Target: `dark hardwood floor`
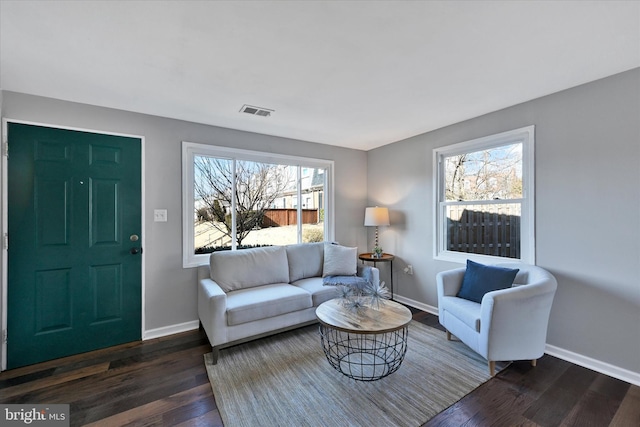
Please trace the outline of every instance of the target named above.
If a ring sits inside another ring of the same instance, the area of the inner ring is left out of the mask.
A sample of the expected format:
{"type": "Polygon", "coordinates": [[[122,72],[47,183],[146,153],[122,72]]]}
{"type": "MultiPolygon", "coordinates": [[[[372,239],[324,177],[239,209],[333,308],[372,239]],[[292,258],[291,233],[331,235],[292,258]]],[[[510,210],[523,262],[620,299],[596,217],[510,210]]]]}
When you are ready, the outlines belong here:
{"type": "MultiPolygon", "coordinates": [[[[143,342],[128,344],[0,373],[0,403],[69,403],[71,410],[71,426],[221,426],[222,422],[208,380],[202,356],[211,350],[204,332],[199,330],[143,342]]],[[[534,369],[528,362],[514,362],[489,381],[428,422],[424,426],[613,426],[640,427],[640,388],[550,356],[544,355],[534,369]]],[[[436,316],[413,309],[415,320],[440,329],[436,316]]]]}

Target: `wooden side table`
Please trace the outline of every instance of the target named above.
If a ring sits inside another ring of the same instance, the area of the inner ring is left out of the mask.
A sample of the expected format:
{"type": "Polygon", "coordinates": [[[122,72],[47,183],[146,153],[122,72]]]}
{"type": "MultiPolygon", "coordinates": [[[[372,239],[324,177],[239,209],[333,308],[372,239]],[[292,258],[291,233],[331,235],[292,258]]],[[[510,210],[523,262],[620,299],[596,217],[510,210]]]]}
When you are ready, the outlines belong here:
{"type": "Polygon", "coordinates": [[[391,299],[393,300],[394,295],[393,280],[393,261],[395,257],[394,255],[388,253],[384,253],[379,257],[375,257],[375,253],[362,253],[364,254],[359,254],[358,258],[362,261],[362,265],[366,262],[372,262],[374,267],[376,267],[377,262],[390,262],[390,285],[391,299]]]}

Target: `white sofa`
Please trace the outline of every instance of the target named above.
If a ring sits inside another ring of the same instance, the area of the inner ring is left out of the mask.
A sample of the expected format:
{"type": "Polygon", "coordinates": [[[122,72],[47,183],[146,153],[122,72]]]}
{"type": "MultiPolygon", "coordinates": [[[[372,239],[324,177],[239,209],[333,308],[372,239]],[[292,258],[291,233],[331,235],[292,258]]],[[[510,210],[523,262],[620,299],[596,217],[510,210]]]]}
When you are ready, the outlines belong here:
{"type": "MultiPolygon", "coordinates": [[[[324,249],[328,243],[308,243],[293,245],[215,252],[210,255],[210,265],[200,267],[198,271],[198,312],[200,321],[213,348],[213,357],[216,362],[221,348],[316,322],[315,309],[324,302],[338,296],[335,287],[323,285],[323,275],[335,265],[325,266],[325,250],[330,251],[333,257],[338,249],[349,256],[347,264],[361,275],[363,266],[358,267],[356,249],[334,246],[324,249]]],[[[379,271],[369,266],[372,280],[377,283],[379,279],[379,271]]]]}
{"type": "Polygon", "coordinates": [[[544,354],[549,316],[557,285],[556,280],[552,274],[537,266],[521,263],[501,263],[494,266],[519,270],[511,287],[486,293],[479,303],[458,297],[466,269],[464,267],[438,273],[436,277],[438,299],[439,321],[447,330],[447,340],[453,334],[473,350],[488,360],[490,376],[495,375],[495,361],[531,360],[531,364],[535,366],[536,360],[544,354]]]}

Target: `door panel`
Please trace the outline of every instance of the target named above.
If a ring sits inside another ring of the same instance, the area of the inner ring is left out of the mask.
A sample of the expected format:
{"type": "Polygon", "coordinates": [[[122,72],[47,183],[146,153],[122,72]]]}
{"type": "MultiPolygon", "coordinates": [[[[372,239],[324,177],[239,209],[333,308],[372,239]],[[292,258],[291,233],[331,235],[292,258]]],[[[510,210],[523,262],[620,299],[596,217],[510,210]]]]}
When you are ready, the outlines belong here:
{"type": "Polygon", "coordinates": [[[67,245],[69,242],[69,225],[68,221],[70,216],[69,195],[70,182],[66,180],[42,179],[35,179],[34,201],[36,201],[35,210],[36,210],[35,217],[37,232],[36,236],[37,240],[36,245],[43,247],[48,246],[54,246],[67,245]]]}
{"type": "Polygon", "coordinates": [[[124,310],[122,296],[122,277],[120,265],[104,265],[100,266],[91,266],[91,273],[92,292],[94,312],[93,319],[93,323],[116,321],[121,320],[122,314],[124,310]]]}
{"type": "Polygon", "coordinates": [[[140,181],[141,143],[139,139],[11,123],[8,127],[9,148],[8,173],[9,248],[8,253],[8,324],[7,365],[11,368],[141,339],[141,255],[129,252],[133,243],[128,240],[131,234],[141,235],[141,185],[140,181]]]}
{"type": "Polygon", "coordinates": [[[36,319],[35,326],[35,331],[36,335],[63,331],[72,328],[72,320],[71,273],[71,269],[55,269],[47,271],[36,271],[35,276],[35,315],[36,319]]]}
{"type": "Polygon", "coordinates": [[[91,180],[91,195],[90,199],[91,221],[90,228],[92,245],[120,245],[120,241],[121,231],[119,225],[119,182],[110,180],[91,180]]]}

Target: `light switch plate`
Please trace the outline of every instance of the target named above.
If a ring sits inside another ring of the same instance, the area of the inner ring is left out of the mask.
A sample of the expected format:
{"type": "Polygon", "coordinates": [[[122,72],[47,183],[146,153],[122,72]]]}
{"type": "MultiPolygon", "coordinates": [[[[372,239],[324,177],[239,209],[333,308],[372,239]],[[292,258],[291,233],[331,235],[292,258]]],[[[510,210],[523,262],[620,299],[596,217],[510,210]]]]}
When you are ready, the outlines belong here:
{"type": "Polygon", "coordinates": [[[157,222],[167,222],[167,210],[165,209],[155,209],[154,212],[154,221],[157,222]]]}

